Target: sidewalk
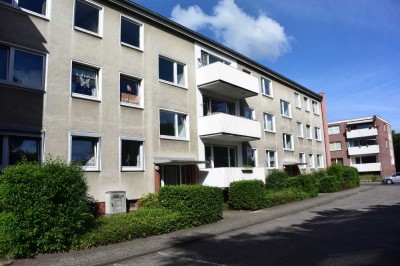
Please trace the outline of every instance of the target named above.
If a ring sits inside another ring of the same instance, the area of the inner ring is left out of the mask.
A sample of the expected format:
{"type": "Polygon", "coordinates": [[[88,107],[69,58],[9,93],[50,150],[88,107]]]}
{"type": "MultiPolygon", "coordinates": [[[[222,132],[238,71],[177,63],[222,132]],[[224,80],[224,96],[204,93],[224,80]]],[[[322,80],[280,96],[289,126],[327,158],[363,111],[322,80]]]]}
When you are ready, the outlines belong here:
{"type": "Polygon", "coordinates": [[[164,250],[177,243],[183,244],[211,237],[277,218],[318,206],[359,193],[375,188],[373,186],[363,185],[359,188],[333,193],[320,193],[318,197],[311,199],[278,206],[253,212],[247,211],[226,211],[223,215],[224,219],[216,223],[188,229],[176,231],[168,234],[138,239],[126,242],[80,251],[73,251],[64,253],[48,254],[40,255],[33,259],[17,260],[11,265],[107,265],[121,262],[129,258],[132,258],[164,250]]]}

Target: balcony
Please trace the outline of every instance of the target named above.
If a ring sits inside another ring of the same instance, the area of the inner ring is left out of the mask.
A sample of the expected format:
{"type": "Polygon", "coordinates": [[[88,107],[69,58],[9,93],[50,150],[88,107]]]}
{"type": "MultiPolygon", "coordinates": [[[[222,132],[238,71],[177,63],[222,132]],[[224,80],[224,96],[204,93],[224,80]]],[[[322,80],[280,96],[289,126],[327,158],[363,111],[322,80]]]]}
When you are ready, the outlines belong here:
{"type": "Polygon", "coordinates": [[[346,132],[346,135],[348,139],[355,138],[367,137],[372,136],[377,136],[377,129],[373,127],[369,128],[359,129],[354,129],[346,132]]]}
{"type": "Polygon", "coordinates": [[[227,97],[231,98],[235,100],[255,96],[259,93],[259,85],[258,79],[237,69],[220,62],[217,62],[201,67],[196,70],[197,84],[200,90],[209,92],[215,95],[227,97]]]}
{"type": "Polygon", "coordinates": [[[199,127],[198,130],[200,138],[205,139],[239,142],[244,142],[253,140],[257,140],[261,138],[261,126],[260,122],[241,117],[230,115],[223,113],[218,113],[210,115],[201,117],[198,119],[199,123],[199,127]]]}
{"type": "Polygon", "coordinates": [[[375,154],[377,154],[379,153],[379,145],[368,145],[370,146],[365,146],[349,147],[348,149],[348,153],[350,156],[355,155],[375,154]]]}
{"type": "Polygon", "coordinates": [[[360,172],[376,172],[381,171],[381,163],[379,162],[375,163],[371,163],[361,164],[352,164],[351,166],[355,167],[360,172]]]}
{"type": "Polygon", "coordinates": [[[242,180],[253,180],[255,179],[265,181],[265,172],[263,167],[248,168],[234,167],[225,167],[223,168],[212,168],[200,169],[199,180],[201,185],[205,185],[224,188],[229,186],[231,182],[242,180]]]}

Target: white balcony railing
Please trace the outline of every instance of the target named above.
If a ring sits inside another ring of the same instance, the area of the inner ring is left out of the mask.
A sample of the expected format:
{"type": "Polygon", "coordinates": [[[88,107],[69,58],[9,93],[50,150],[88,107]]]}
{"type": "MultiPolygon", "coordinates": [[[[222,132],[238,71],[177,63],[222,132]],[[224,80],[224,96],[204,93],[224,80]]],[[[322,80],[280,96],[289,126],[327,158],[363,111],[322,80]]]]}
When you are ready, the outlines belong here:
{"type": "Polygon", "coordinates": [[[196,76],[197,84],[199,88],[213,94],[229,97],[235,99],[241,99],[257,95],[259,92],[259,82],[257,78],[237,69],[220,62],[217,62],[201,67],[196,70],[196,76]]]}
{"type": "Polygon", "coordinates": [[[359,129],[354,129],[346,132],[346,135],[348,139],[355,138],[365,137],[372,136],[377,136],[377,129],[373,127],[369,128],[359,129]]]}
{"type": "Polygon", "coordinates": [[[217,113],[207,116],[199,117],[199,126],[198,130],[200,138],[206,138],[218,140],[241,142],[260,139],[261,137],[261,126],[260,122],[241,117],[230,115],[223,113],[217,113]]]}
{"type": "Polygon", "coordinates": [[[225,187],[229,187],[230,183],[235,181],[244,180],[251,180],[255,179],[265,181],[265,172],[263,167],[248,168],[236,167],[228,167],[224,168],[212,168],[200,169],[200,173],[199,177],[201,185],[205,185],[224,188],[225,187]]]}
{"type": "Polygon", "coordinates": [[[379,145],[367,145],[369,146],[365,146],[349,147],[348,149],[348,153],[350,156],[353,155],[358,155],[371,154],[375,154],[379,153],[379,145]]]}
{"type": "Polygon", "coordinates": [[[351,166],[355,167],[360,172],[372,172],[381,171],[381,163],[379,162],[375,163],[371,163],[361,164],[352,164],[351,166]]]}

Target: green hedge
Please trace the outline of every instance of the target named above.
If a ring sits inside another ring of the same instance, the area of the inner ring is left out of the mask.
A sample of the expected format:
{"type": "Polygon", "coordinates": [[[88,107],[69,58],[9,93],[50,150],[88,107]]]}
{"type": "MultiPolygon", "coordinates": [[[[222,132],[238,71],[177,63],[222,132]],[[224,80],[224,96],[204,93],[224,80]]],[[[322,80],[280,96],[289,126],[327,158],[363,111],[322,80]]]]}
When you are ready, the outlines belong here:
{"type": "Polygon", "coordinates": [[[350,188],[354,188],[360,186],[360,180],[358,171],[356,168],[348,166],[344,166],[343,173],[343,179],[347,184],[349,189],[350,188]]]}
{"type": "Polygon", "coordinates": [[[342,164],[338,164],[334,163],[328,167],[326,171],[328,176],[335,176],[338,182],[342,181],[343,179],[343,174],[344,166],[342,164]]]}
{"type": "Polygon", "coordinates": [[[139,207],[144,208],[161,208],[161,205],[158,198],[159,194],[157,193],[149,193],[140,199],[139,199],[138,203],[139,207]]]}
{"type": "Polygon", "coordinates": [[[288,178],[288,173],[287,175],[286,171],[280,170],[272,170],[270,174],[266,177],[266,188],[269,190],[280,190],[284,188],[285,186],[285,179],[288,178]]]}
{"type": "Polygon", "coordinates": [[[318,194],[319,183],[316,177],[312,175],[298,175],[300,176],[290,177],[285,180],[285,187],[288,188],[294,188],[300,191],[304,191],[305,192],[311,197],[316,197],[318,194]]]}
{"type": "Polygon", "coordinates": [[[294,188],[286,188],[288,189],[279,190],[281,191],[269,190],[265,191],[264,196],[264,206],[266,207],[270,207],[278,205],[292,202],[302,200],[309,198],[309,197],[308,193],[299,190],[294,188]]]}
{"type": "Polygon", "coordinates": [[[328,193],[335,192],[339,190],[337,177],[332,175],[331,176],[327,175],[329,176],[320,179],[320,181],[319,192],[324,193],[328,193]]]}
{"type": "Polygon", "coordinates": [[[81,167],[77,165],[69,165],[58,160],[40,164],[32,162],[25,162],[5,168],[0,176],[0,254],[9,254],[18,258],[31,257],[39,253],[48,253],[69,250],[71,245],[79,236],[92,227],[94,218],[90,211],[89,205],[92,201],[88,195],[88,187],[81,167]]]}
{"type": "Polygon", "coordinates": [[[161,188],[159,194],[159,201],[162,207],[171,210],[181,212],[188,226],[196,226],[215,222],[222,218],[223,200],[222,190],[220,188],[197,185],[183,185],[179,186],[166,186],[161,188]]]}
{"type": "Polygon", "coordinates": [[[231,182],[229,189],[229,197],[228,204],[230,208],[234,209],[251,210],[255,210],[260,209],[264,207],[264,183],[260,180],[243,180],[239,181],[231,182]]]}

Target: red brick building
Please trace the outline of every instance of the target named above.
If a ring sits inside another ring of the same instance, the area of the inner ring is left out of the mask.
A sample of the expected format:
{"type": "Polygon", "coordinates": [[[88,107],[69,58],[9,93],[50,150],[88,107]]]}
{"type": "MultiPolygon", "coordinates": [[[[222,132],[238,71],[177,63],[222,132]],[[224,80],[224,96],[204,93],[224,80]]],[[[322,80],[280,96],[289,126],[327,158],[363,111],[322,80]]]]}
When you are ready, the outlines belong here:
{"type": "Polygon", "coordinates": [[[329,142],[331,159],[331,163],[340,163],[357,168],[360,174],[378,174],[382,176],[386,176],[394,174],[396,170],[395,165],[391,126],[389,122],[378,116],[374,116],[345,120],[328,123],[329,142]]]}

